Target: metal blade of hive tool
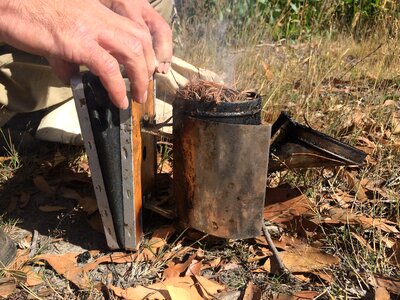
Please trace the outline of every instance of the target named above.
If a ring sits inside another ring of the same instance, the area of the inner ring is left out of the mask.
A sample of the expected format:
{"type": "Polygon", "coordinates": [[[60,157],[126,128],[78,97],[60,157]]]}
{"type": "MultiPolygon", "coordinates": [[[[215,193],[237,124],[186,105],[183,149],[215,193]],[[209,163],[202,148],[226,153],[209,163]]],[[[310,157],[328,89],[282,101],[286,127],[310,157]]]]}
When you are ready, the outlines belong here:
{"type": "MultiPolygon", "coordinates": [[[[108,246],[113,249],[122,248],[130,250],[136,249],[138,242],[142,235],[141,230],[141,219],[137,210],[141,210],[141,206],[136,205],[136,201],[141,202],[141,195],[135,195],[134,184],[135,176],[133,160],[132,131],[132,125],[131,102],[129,109],[121,110],[114,106],[110,100],[107,92],[98,78],[89,72],[85,72],[79,76],[75,77],[71,82],[85,146],[88,156],[97,201],[102,219],[108,246]]],[[[130,85],[126,79],[127,95],[130,99],[130,85]]]]}
{"type": "MultiPolygon", "coordinates": [[[[130,250],[135,250],[142,236],[141,203],[141,196],[135,198],[134,177],[133,149],[132,140],[132,113],[131,109],[132,103],[130,102],[129,108],[125,110],[120,110],[120,141],[121,161],[122,183],[123,216],[124,236],[125,241],[124,248],[130,250]]],[[[126,88],[128,92],[130,89],[130,85],[128,80],[126,80],[126,88]]],[[[130,94],[128,98],[131,99],[130,94]]]]}
{"type": "Polygon", "coordinates": [[[97,147],[95,142],[88,110],[86,97],[85,96],[83,78],[83,74],[76,74],[71,80],[71,85],[75,101],[85,147],[88,157],[93,185],[100,215],[102,219],[104,230],[108,246],[112,249],[118,249],[119,247],[114,227],[113,216],[112,216],[106,191],[98,154],[97,153],[97,147]]]}

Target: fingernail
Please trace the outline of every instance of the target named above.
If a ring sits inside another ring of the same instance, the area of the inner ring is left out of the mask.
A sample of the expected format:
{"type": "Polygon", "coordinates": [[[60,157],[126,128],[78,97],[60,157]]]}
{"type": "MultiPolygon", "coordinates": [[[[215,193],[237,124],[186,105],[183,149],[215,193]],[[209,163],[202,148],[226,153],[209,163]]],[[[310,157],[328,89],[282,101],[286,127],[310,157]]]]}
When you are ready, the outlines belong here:
{"type": "Polygon", "coordinates": [[[165,74],[165,66],[166,68],[165,63],[161,63],[159,69],[160,69],[159,72],[163,74],[165,74]]]}
{"type": "Polygon", "coordinates": [[[171,63],[167,62],[165,63],[164,64],[164,73],[163,71],[164,74],[168,73],[169,69],[170,69],[171,63]]]}
{"type": "Polygon", "coordinates": [[[168,62],[163,62],[158,65],[156,69],[158,73],[160,73],[164,74],[168,73],[171,64],[168,62]]]}
{"type": "Polygon", "coordinates": [[[127,96],[126,95],[122,103],[121,104],[121,109],[127,109],[129,106],[129,100],[127,96]]]}

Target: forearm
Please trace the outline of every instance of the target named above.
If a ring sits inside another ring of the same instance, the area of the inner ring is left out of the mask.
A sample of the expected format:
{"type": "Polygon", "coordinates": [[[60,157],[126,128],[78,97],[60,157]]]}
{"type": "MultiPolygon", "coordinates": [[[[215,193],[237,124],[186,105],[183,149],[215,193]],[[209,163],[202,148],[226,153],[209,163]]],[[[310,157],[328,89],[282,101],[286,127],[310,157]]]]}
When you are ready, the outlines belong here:
{"type": "Polygon", "coordinates": [[[13,10],[12,5],[12,0],[0,0],[0,41],[4,41],[5,39],[5,33],[7,29],[7,24],[10,18],[10,11],[12,11],[13,10]]]}

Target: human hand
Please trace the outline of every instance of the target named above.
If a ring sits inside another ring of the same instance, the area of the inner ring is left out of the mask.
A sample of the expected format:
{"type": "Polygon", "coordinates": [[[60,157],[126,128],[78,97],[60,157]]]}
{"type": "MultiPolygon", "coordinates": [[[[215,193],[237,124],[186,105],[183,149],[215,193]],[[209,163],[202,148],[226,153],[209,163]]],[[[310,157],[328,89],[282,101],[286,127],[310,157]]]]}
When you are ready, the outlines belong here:
{"type": "Polygon", "coordinates": [[[123,64],[131,84],[133,98],[138,102],[145,102],[149,79],[155,70],[163,73],[167,72],[172,55],[172,34],[168,25],[146,0],[32,0],[28,1],[20,0],[0,0],[0,39],[21,50],[46,57],[58,76],[64,81],[68,81],[73,72],[77,72],[78,65],[85,65],[95,74],[99,77],[109,94],[111,100],[118,108],[128,108],[128,103],[124,82],[118,65],[123,64]]]}

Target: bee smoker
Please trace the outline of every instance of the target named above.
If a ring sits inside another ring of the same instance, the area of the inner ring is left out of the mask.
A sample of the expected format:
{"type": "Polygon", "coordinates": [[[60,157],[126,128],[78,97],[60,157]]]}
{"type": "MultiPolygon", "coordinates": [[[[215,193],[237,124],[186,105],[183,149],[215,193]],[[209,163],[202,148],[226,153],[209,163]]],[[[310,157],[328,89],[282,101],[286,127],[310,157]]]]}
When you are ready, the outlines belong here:
{"type": "Polygon", "coordinates": [[[174,159],[173,163],[174,181],[174,193],[177,216],[182,227],[191,227],[206,233],[223,238],[241,239],[253,237],[261,234],[270,141],[271,125],[261,125],[261,97],[255,93],[248,93],[245,101],[235,102],[206,102],[177,98],[173,105],[174,128],[174,159]]]}

